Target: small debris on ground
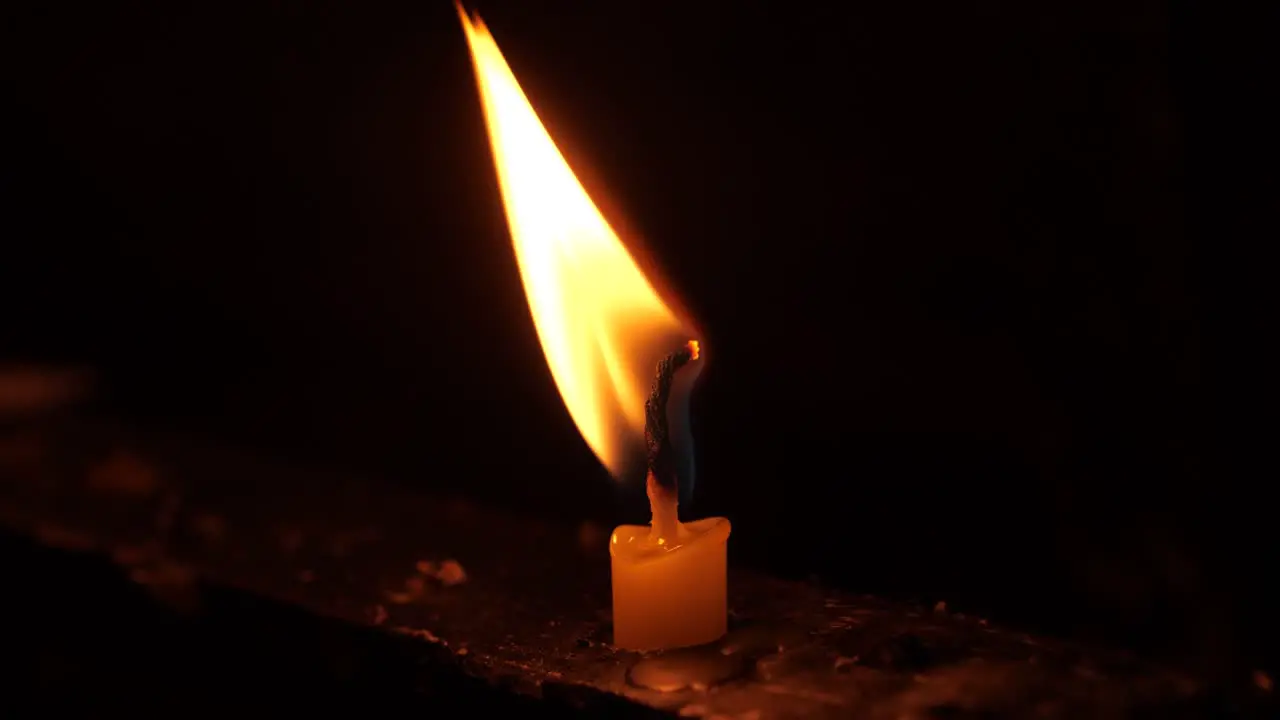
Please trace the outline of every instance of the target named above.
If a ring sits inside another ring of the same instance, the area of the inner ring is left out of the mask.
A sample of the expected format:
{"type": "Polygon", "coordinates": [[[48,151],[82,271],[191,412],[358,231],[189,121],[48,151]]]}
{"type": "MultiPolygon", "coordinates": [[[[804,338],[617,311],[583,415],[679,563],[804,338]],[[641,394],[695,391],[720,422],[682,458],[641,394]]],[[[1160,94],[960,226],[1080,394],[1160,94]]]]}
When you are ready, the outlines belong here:
{"type": "Polygon", "coordinates": [[[447,646],[449,644],[428,630],[400,626],[391,628],[393,632],[419,638],[424,639],[430,642],[447,646]]]}
{"type": "Polygon", "coordinates": [[[426,578],[434,579],[445,587],[458,585],[466,582],[467,578],[466,572],[456,560],[448,559],[439,563],[422,560],[415,562],[416,573],[405,579],[403,590],[387,591],[386,596],[391,603],[398,604],[409,604],[422,597],[427,591],[426,578]]]}
{"type": "Polygon", "coordinates": [[[421,561],[418,568],[421,573],[437,580],[447,588],[467,582],[467,571],[462,569],[462,565],[456,560],[446,560],[437,566],[426,564],[426,570],[421,570],[421,561]]]}
{"type": "Polygon", "coordinates": [[[442,563],[435,577],[446,586],[454,586],[466,582],[467,576],[461,565],[456,560],[448,559],[442,563]]]}
{"type": "Polygon", "coordinates": [[[456,560],[448,559],[440,563],[436,563],[424,560],[419,560],[414,567],[421,576],[432,578],[446,586],[452,586],[465,583],[467,579],[466,572],[456,560]]]}

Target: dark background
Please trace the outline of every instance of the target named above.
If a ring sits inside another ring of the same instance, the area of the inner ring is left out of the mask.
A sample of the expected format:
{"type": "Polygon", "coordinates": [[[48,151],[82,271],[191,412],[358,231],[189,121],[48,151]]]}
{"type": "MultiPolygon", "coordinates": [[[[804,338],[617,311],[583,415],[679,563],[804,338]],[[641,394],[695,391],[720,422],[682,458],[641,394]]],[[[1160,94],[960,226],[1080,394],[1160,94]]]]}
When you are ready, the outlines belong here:
{"type": "MultiPolygon", "coordinates": [[[[1218,450],[1223,393],[1207,327],[1217,281],[1205,241],[1234,234],[1240,213],[1219,220],[1221,161],[1202,133],[1227,92],[1202,69],[1211,30],[1194,5],[1095,3],[615,3],[487,1],[477,4],[530,98],[588,186],[655,263],[704,330],[709,362],[694,403],[701,480],[689,515],[727,514],[734,522],[734,560],[869,592],[913,597],[1065,634],[1099,637],[1212,664],[1253,662],[1271,648],[1274,551],[1257,477],[1235,472],[1218,450]]],[[[99,369],[109,408],[141,422],[187,428],[287,458],[516,506],[566,522],[644,520],[648,510],[637,488],[619,489],[594,460],[563,408],[536,341],[507,235],[465,41],[451,2],[352,3],[311,1],[203,4],[143,2],[7,10],[7,71],[0,358],[83,363],[99,369]]]]}

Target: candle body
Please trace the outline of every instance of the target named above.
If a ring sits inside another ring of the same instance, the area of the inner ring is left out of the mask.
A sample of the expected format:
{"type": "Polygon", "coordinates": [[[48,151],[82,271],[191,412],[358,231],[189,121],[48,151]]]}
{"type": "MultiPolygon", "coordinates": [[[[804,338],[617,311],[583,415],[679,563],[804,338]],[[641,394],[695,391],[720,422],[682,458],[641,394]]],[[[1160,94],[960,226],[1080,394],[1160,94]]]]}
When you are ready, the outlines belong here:
{"type": "Polygon", "coordinates": [[[617,647],[634,650],[650,650],[698,645],[715,641],[727,632],[727,542],[731,525],[726,518],[709,518],[678,526],[674,541],[656,539],[650,526],[619,526],[610,538],[613,605],[614,643],[617,647]]]}

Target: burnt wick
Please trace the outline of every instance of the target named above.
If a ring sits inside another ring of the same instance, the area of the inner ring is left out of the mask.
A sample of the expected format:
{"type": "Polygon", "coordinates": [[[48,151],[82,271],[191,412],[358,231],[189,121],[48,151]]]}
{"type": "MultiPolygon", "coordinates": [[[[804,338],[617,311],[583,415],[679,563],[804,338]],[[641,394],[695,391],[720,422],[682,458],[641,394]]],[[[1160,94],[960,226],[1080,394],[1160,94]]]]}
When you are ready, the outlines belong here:
{"type": "MultiPolygon", "coordinates": [[[[658,538],[674,539],[678,525],[677,506],[680,482],[678,460],[671,439],[671,430],[667,412],[677,371],[699,358],[700,349],[697,340],[692,340],[682,348],[670,354],[658,363],[656,377],[645,405],[645,437],[648,468],[646,487],[653,514],[653,529],[658,538]]],[[[685,449],[686,453],[692,454],[692,447],[685,449]]],[[[685,438],[685,443],[691,443],[691,438],[685,438]]]]}

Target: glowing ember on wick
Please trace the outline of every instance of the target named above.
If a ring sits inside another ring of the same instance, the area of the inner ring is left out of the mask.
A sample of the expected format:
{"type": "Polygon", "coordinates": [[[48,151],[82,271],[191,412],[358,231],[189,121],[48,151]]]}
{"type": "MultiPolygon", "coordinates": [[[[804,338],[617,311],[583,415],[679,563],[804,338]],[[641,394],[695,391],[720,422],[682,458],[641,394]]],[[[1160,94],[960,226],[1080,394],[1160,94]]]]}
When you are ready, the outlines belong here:
{"type": "Polygon", "coordinates": [[[715,641],[727,630],[726,554],[730,523],[722,517],[681,524],[678,518],[678,488],[682,472],[692,481],[691,463],[681,463],[680,454],[692,458],[688,432],[675,432],[681,442],[672,443],[673,417],[687,413],[688,389],[703,365],[699,343],[686,340],[695,334],[664,302],[578,180],[538,118],[485,25],[457,6],[471,53],[504,206],[525,292],[544,355],[567,409],[587,444],[615,477],[623,475],[632,450],[644,443],[649,461],[647,489],[653,515],[652,526],[619,526],[611,537],[615,646],[642,650],[689,646],[715,641]]]}

